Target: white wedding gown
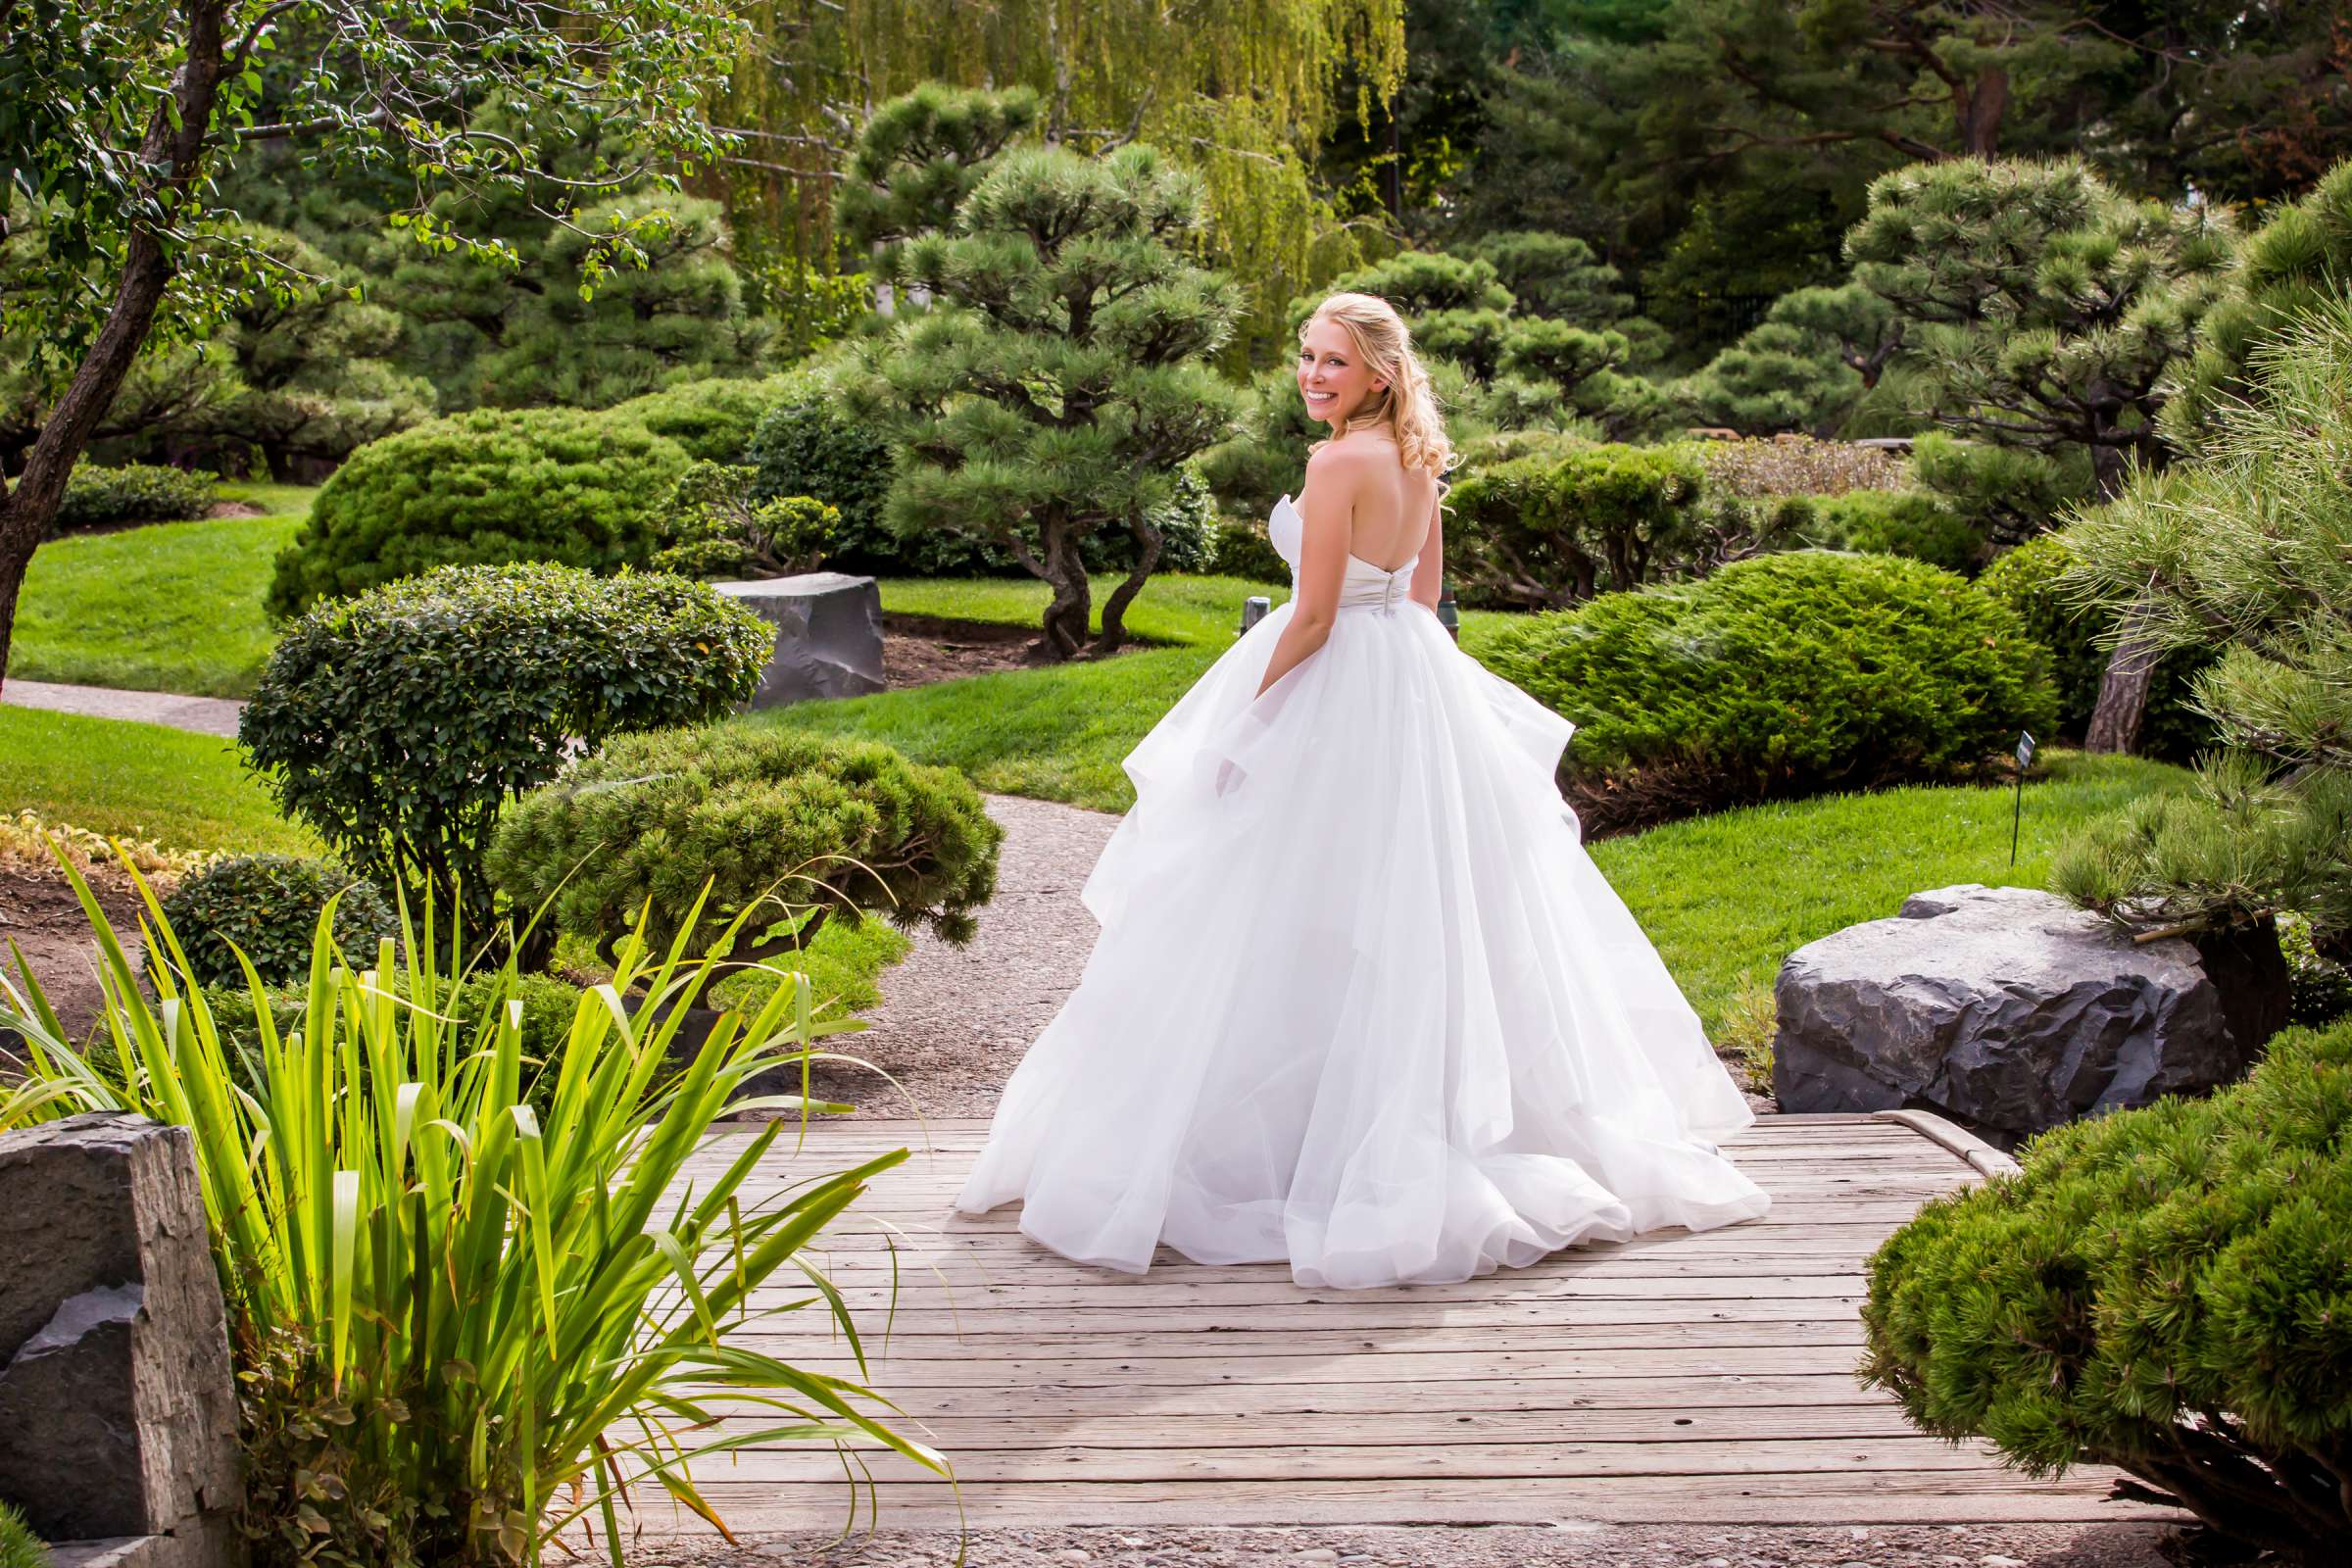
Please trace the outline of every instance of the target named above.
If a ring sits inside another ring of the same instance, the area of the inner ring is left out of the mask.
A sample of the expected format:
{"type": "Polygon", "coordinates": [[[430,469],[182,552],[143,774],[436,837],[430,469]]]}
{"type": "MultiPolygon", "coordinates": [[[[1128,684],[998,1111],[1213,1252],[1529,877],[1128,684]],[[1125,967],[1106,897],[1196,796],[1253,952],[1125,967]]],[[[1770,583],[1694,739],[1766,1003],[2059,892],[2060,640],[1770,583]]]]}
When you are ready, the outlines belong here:
{"type": "MultiPolygon", "coordinates": [[[[1280,605],[1216,661],[1123,761],[1139,798],[1110,839],[1080,895],[1102,928],[1078,985],[1012,1073],[957,1208],[974,1213],[1021,1199],[1021,1233],[1072,1260],[1141,1273],[1161,1242],[1200,1264],[1282,1261],[1308,1288],[1455,1282],[1569,1247],[1675,1225],[1699,1230],[1763,1214],[1769,1198],[1711,1147],[1754,1118],[1655,951],[1589,858],[1553,775],[1573,725],[1459,650],[1432,612],[1407,596],[1414,564],[1391,572],[1351,555],[1326,645],[1254,697],[1293,604],[1280,605]]],[[[1268,526],[1296,577],[1302,522],[1286,495],[1268,526]]]]}

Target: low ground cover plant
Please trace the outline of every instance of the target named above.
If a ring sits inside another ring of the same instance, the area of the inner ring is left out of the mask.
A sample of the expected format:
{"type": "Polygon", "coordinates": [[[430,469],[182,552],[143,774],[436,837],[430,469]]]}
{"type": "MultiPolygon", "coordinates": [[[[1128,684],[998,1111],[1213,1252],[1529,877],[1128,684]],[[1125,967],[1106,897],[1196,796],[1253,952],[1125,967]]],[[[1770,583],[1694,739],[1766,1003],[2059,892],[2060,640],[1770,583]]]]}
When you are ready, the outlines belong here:
{"type": "Polygon", "coordinates": [[[2025,728],[2047,725],[2055,709],[2046,655],[2012,614],[1952,574],[1914,560],[1799,550],[1733,564],[1700,581],[1602,597],[1576,611],[1532,616],[1493,634],[1479,655],[1487,664],[1578,723],[1562,766],[1562,789],[1591,831],[1615,831],[1725,806],[1887,784],[1966,778],[2025,728]]]}
{"type": "Polygon", "coordinates": [[[1988,1439],[2010,1464],[2041,1477],[2086,1462],[2115,1466],[2137,1480],[2130,1494],[2188,1509],[2230,1541],[2310,1564],[2335,1560],[2352,1520],[2344,1458],[2352,1434],[2352,1023],[2277,1035],[2247,1080],[2201,1101],[2180,1098],[2050,1130],[2025,1148],[2022,1172],[1934,1201],[1879,1250],[1870,1266],[1864,1382],[1892,1392],[1913,1423],[1940,1437],[1988,1439]]]}
{"type": "MultiPolygon", "coordinates": [[[[714,1119],[730,1109],[849,1110],[746,1092],[753,1075],[807,1059],[818,1037],[859,1024],[813,1019],[806,977],[780,969],[681,1060],[671,1054],[677,1030],[716,966],[689,956],[703,929],[690,918],[666,951],[627,941],[612,985],[580,995],[551,1059],[529,1068],[520,1017],[496,995],[474,1015],[414,1004],[466,970],[462,924],[433,918],[348,959],[334,945],[331,909],[318,919],[297,1027],[278,1030],[267,990],[249,969],[244,1011],[263,1068],[243,1095],[222,1022],[204,992],[179,985],[189,960],[153,892],[142,887],[154,999],[80,875],[62,859],[96,932],[108,992],[97,1050],[71,1044],[31,976],[21,989],[0,975],[0,1022],[24,1036],[29,1073],[0,1101],[0,1128],[90,1109],[126,1109],[189,1128],[231,1326],[245,1444],[244,1532],[262,1568],[300,1563],[536,1564],[559,1538],[621,1563],[614,1501],[624,1487],[662,1492],[709,1516],[692,1477],[696,1458],[778,1441],[888,1446],[944,1475],[946,1461],[875,1418],[882,1402],[857,1382],[795,1368],[743,1343],[755,1292],[783,1274],[806,1276],[863,1368],[858,1330],[806,1250],[905,1149],[761,1201],[746,1183],[793,1118],[769,1121],[725,1167],[683,1176],[714,1119]],[[718,1429],[710,1402],[714,1391],[764,1419],[718,1429]]],[[[511,962],[490,983],[513,987],[511,962]]]]}

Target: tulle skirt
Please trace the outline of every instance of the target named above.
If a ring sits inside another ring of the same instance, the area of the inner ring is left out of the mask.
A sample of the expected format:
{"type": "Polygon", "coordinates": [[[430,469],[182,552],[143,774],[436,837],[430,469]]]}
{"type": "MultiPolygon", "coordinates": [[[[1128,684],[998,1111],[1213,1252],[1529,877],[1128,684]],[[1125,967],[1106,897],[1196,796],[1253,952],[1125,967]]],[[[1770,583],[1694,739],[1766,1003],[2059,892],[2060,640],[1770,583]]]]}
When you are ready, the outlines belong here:
{"type": "Polygon", "coordinates": [[[1124,760],[1138,796],[1081,892],[1102,929],[1078,986],[1015,1068],[956,1207],[974,1213],[1021,1199],[1021,1233],[1073,1260],[1140,1273],[1162,1243],[1201,1264],[1285,1261],[1303,1287],[1456,1282],[1572,1246],[1674,1225],[1699,1230],[1764,1213],[1769,1199],[1712,1147],[1754,1118],[1655,951],[1590,858],[1553,776],[1572,724],[1459,651],[1433,612],[1409,602],[1341,608],[1326,645],[1255,697],[1291,604],[1279,607],[1223,654],[1124,760]]]}

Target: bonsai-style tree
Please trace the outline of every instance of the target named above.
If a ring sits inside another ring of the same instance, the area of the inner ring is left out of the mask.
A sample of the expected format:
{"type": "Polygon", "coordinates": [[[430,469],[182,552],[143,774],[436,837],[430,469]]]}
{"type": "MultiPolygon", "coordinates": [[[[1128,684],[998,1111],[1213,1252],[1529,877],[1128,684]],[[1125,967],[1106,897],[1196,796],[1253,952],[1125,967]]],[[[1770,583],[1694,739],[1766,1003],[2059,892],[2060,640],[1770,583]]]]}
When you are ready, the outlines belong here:
{"type": "Polygon", "coordinates": [[[1904,323],[1879,295],[1854,282],[1838,286],[1802,288],[1779,297],[1759,323],[1679,386],[1680,395],[1701,418],[1751,435],[1804,430],[1828,438],[1867,391],[1877,386],[1886,367],[1902,347],[1904,323]]]}
{"type": "Polygon", "coordinates": [[[1098,160],[1054,147],[1004,145],[1020,104],[933,91],[901,99],[874,117],[854,167],[866,188],[844,201],[839,221],[860,242],[875,246],[884,276],[928,298],[874,343],[841,386],[850,411],[889,435],[900,461],[885,514],[894,532],[952,529],[994,541],[1053,588],[1037,658],[1076,658],[1089,644],[1091,585],[1079,547],[1099,530],[1125,529],[1137,542],[1134,567],[1103,604],[1094,652],[1109,653],[1124,640],[1123,612],[1159,564],[1163,541],[1153,517],[1174,499],[1176,466],[1229,433],[1240,398],[1204,362],[1228,341],[1243,305],[1233,282],[1187,260],[1182,248],[1203,221],[1200,185],[1147,145],[1130,143],[1098,160]],[[939,213],[970,181],[948,220],[939,213]]]}
{"type": "MultiPolygon", "coordinates": [[[[2075,463],[2088,478],[2090,500],[2117,495],[2133,466],[2160,467],[2169,455],[2156,421],[2177,364],[2184,360],[2197,324],[2219,296],[2233,241],[2228,223],[2210,211],[2130,199],[2112,191],[2080,163],[1961,160],[1898,170],[1872,182],[1869,212],[1845,239],[1856,277],[1908,323],[1905,359],[1921,372],[1915,388],[1936,425],[1975,444],[1956,456],[2053,475],[2075,463]]],[[[2129,752],[2136,743],[2154,655],[2146,638],[2128,634],[2117,643],[2085,741],[2092,751],[2129,752]]],[[[1967,461],[1944,463],[1942,480],[1923,468],[1931,484],[1972,490],[1967,461]]]]}

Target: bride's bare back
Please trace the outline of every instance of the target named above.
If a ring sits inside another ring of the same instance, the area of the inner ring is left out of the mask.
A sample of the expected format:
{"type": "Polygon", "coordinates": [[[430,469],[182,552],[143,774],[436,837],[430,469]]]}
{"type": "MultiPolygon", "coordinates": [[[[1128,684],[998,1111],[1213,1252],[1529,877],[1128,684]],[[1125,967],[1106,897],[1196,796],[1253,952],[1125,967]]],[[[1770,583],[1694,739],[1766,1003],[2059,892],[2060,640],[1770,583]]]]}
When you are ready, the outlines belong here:
{"type": "Polygon", "coordinates": [[[1328,443],[1308,461],[1309,483],[1300,498],[1302,511],[1319,472],[1325,483],[1343,491],[1349,505],[1350,553],[1384,570],[1395,571],[1424,554],[1433,537],[1430,525],[1437,517],[1438,478],[1424,470],[1404,467],[1396,441],[1377,431],[1356,431],[1328,443]],[[1333,455],[1345,456],[1345,463],[1331,461],[1333,455]]]}

